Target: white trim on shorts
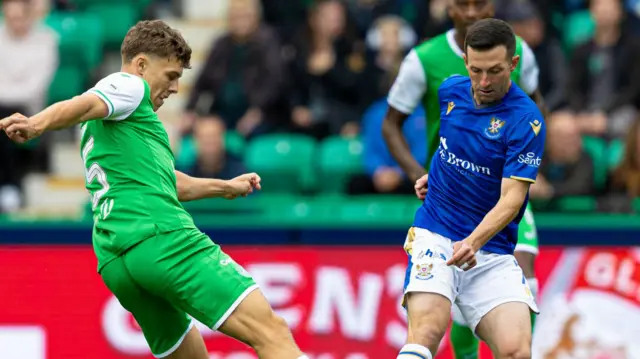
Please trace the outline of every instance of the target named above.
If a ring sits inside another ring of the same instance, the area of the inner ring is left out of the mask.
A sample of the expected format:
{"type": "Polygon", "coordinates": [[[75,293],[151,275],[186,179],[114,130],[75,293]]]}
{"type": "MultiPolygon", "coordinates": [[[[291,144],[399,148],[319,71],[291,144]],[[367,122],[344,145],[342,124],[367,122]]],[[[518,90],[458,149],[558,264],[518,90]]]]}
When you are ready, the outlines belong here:
{"type": "Polygon", "coordinates": [[[535,246],[534,246],[527,244],[517,244],[514,251],[517,252],[523,252],[532,254],[537,256],[539,253],[539,249],[535,246]]]}
{"type": "Polygon", "coordinates": [[[216,330],[225,322],[232,313],[249,294],[260,287],[256,283],[246,289],[235,301],[218,321],[211,329],[216,330]]]}
{"type": "Polygon", "coordinates": [[[189,325],[187,329],[174,346],[173,346],[169,349],[163,353],[159,354],[154,354],[152,355],[156,358],[162,358],[166,357],[170,355],[178,349],[184,340],[186,336],[191,330],[194,326],[195,324],[192,318],[189,325]]]}

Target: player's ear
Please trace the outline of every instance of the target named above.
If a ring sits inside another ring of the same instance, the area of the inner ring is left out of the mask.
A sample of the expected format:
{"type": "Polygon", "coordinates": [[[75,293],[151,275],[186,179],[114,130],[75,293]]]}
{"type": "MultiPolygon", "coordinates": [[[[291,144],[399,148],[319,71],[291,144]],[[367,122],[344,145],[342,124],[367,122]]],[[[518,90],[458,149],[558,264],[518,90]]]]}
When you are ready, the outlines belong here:
{"type": "Polygon", "coordinates": [[[516,55],[512,57],[511,66],[511,71],[515,71],[515,70],[517,66],[520,61],[520,56],[518,55],[516,55]]]}
{"type": "Polygon", "coordinates": [[[149,61],[148,57],[143,54],[140,54],[133,58],[132,63],[133,67],[137,70],[138,74],[143,75],[145,73],[149,66],[149,61]]]}

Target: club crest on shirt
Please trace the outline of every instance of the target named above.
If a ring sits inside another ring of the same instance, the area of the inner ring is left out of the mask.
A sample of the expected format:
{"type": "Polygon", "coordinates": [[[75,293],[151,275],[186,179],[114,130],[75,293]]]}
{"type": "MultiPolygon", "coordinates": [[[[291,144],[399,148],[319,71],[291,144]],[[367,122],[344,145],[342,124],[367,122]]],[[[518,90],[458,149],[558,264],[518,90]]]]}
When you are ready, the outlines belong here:
{"type": "Polygon", "coordinates": [[[496,139],[502,136],[502,134],[501,130],[503,127],[505,123],[505,121],[500,119],[496,117],[492,117],[489,126],[486,128],[484,132],[487,137],[491,139],[496,139]]]}

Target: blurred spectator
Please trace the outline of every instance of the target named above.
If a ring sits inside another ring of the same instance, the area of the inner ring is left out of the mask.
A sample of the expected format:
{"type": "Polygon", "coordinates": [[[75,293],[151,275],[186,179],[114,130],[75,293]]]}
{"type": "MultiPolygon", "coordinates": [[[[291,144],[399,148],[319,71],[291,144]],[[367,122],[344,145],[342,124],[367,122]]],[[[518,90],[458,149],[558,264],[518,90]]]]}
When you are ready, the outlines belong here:
{"type": "Polygon", "coordinates": [[[555,111],[565,104],[568,79],[568,70],[561,42],[553,36],[547,36],[544,23],[538,11],[530,0],[513,0],[500,9],[500,17],[511,24],[515,32],[527,43],[534,53],[540,70],[539,81],[539,88],[545,100],[545,104],[549,111],[555,111]]]}
{"type": "MultiPolygon", "coordinates": [[[[390,15],[395,15],[403,18],[419,34],[424,35],[428,27],[434,22],[429,20],[429,1],[419,0],[346,0],[349,13],[353,19],[357,30],[360,36],[364,37],[366,33],[380,17],[390,15]]],[[[441,2],[441,0],[431,1],[432,2],[441,2]]]]}
{"type": "Polygon", "coordinates": [[[303,26],[307,10],[311,2],[310,0],[261,0],[263,12],[264,21],[276,29],[283,44],[290,44],[293,40],[293,38],[299,28],[303,26]]]}
{"type": "Polygon", "coordinates": [[[363,103],[370,104],[379,99],[386,96],[393,83],[405,55],[415,44],[417,39],[414,31],[405,20],[400,17],[392,15],[388,15],[378,19],[370,30],[367,35],[366,42],[369,52],[366,69],[362,76],[360,95],[361,93],[363,103]]]}
{"type": "Polygon", "coordinates": [[[593,39],[577,48],[572,59],[569,88],[569,100],[571,108],[579,114],[578,118],[583,132],[591,135],[613,137],[623,135],[633,120],[635,108],[637,108],[640,97],[640,44],[639,39],[623,31],[623,11],[621,0],[591,0],[590,10],[597,26],[593,39]]]}
{"type": "Polygon", "coordinates": [[[346,10],[343,4],[337,0],[320,0],[310,9],[307,28],[296,41],[296,55],[292,65],[294,87],[291,96],[292,118],[295,130],[321,139],[331,134],[356,135],[359,130],[358,120],[360,107],[358,89],[358,79],[366,64],[363,53],[354,50],[354,44],[345,37],[345,30],[347,25],[346,10]]]}
{"type": "Polygon", "coordinates": [[[611,179],[610,192],[624,194],[629,199],[640,197],[640,119],[637,118],[626,137],[624,154],[621,163],[614,171],[611,179]]]}
{"type": "Polygon", "coordinates": [[[196,118],[196,113],[201,97],[205,94],[213,95],[214,99],[212,105],[204,112],[205,116],[215,116],[221,118],[227,128],[234,129],[246,137],[269,131],[281,124],[283,116],[281,109],[285,79],[284,66],[276,33],[271,28],[261,24],[259,0],[234,0],[229,3],[228,20],[228,33],[216,41],[190,95],[182,125],[182,131],[189,132],[196,118]]]}
{"type": "Polygon", "coordinates": [[[225,127],[222,121],[210,118],[198,120],[194,127],[194,137],[197,154],[196,162],[189,168],[185,168],[185,173],[196,177],[230,179],[247,172],[241,160],[225,150],[225,127]]]}
{"type": "MultiPolygon", "coordinates": [[[[5,21],[0,27],[0,118],[7,117],[14,113],[19,112],[28,116],[36,113],[44,107],[49,86],[57,67],[58,55],[58,42],[55,33],[45,27],[39,27],[36,22],[33,4],[25,0],[3,0],[2,5],[5,21]]],[[[4,135],[0,135],[0,156],[2,163],[0,170],[0,212],[14,210],[19,206],[20,201],[18,189],[21,181],[23,164],[17,160],[17,148],[4,135]]]]}
{"type": "Polygon", "coordinates": [[[594,180],[594,167],[593,160],[584,149],[579,127],[575,119],[569,112],[557,112],[547,122],[547,150],[541,165],[536,183],[531,186],[530,193],[532,198],[545,199],[553,199],[565,196],[586,195],[593,195],[595,191],[594,180]]]}
{"type": "MultiPolygon", "coordinates": [[[[382,125],[388,106],[386,99],[382,99],[373,104],[365,113],[362,121],[363,129],[362,137],[364,148],[362,157],[365,173],[355,175],[350,181],[348,187],[348,193],[353,195],[368,194],[414,194],[414,183],[406,177],[404,173],[392,156],[387,147],[382,135],[382,125]]],[[[427,159],[426,136],[426,121],[424,108],[420,107],[406,120],[403,126],[403,133],[414,157],[420,163],[424,165],[427,159]]]]}

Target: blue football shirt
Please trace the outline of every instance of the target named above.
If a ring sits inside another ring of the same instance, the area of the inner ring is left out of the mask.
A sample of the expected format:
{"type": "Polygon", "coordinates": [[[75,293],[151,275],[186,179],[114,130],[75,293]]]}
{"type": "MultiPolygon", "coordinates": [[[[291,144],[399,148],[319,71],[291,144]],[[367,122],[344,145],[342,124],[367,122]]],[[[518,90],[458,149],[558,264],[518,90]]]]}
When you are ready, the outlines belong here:
{"type": "MultiPolygon", "coordinates": [[[[487,214],[497,203],[500,197],[502,178],[510,178],[534,183],[543,153],[545,138],[545,126],[543,117],[536,105],[524,91],[512,83],[509,91],[499,103],[484,107],[478,106],[473,98],[470,78],[462,76],[455,76],[446,80],[439,88],[439,97],[441,113],[440,144],[433,158],[428,180],[428,191],[423,205],[417,210],[413,225],[437,233],[454,241],[463,240],[471,234],[487,214]]],[[[528,199],[528,195],[517,217],[481,249],[488,252],[504,254],[513,253],[517,240],[518,225],[523,215],[528,199]]]]}

